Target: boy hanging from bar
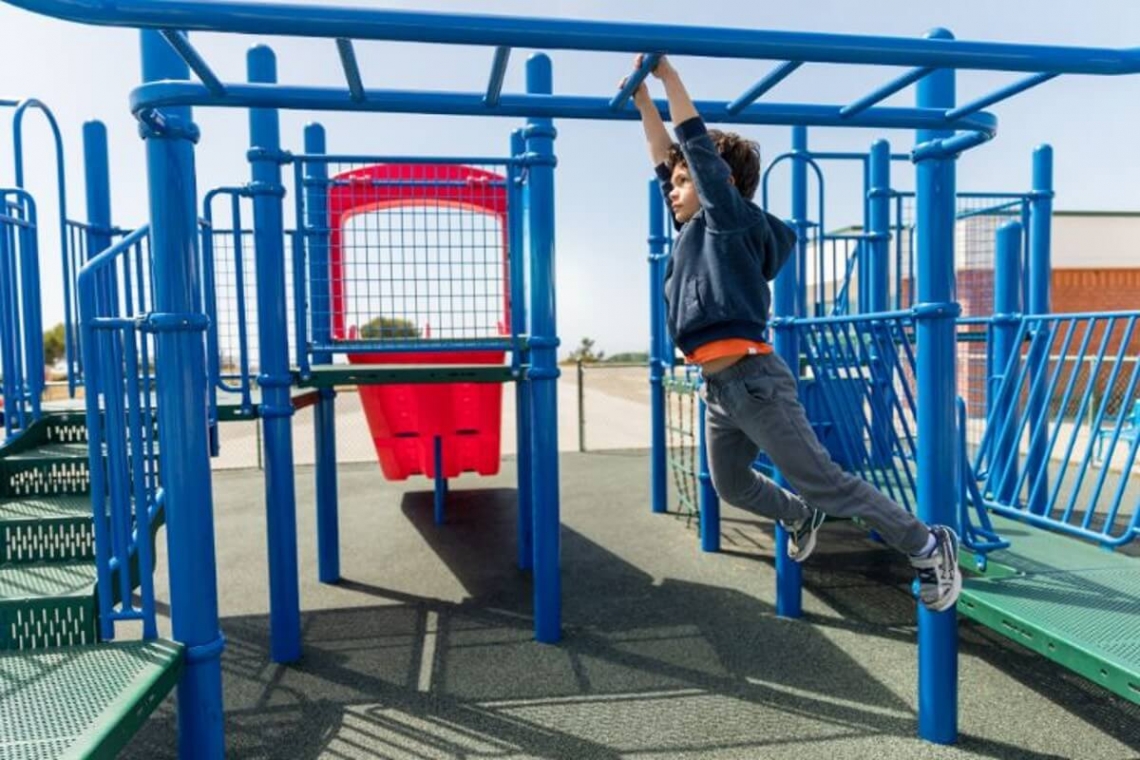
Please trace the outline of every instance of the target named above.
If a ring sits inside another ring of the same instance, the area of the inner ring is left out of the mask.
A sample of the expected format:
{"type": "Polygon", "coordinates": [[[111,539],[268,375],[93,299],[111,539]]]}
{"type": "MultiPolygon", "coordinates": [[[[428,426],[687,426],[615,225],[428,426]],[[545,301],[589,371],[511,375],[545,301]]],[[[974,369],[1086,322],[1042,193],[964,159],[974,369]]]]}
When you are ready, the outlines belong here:
{"type": "MultiPolygon", "coordinates": [[[[674,66],[662,55],[651,73],[664,85],[677,142],[673,142],[644,81],[633,92],[654,165],[672,213],[676,236],[666,271],[665,294],[668,330],[689,363],[700,365],[704,384],[701,393],[707,404],[706,448],[713,482],[721,498],[738,507],[780,521],[788,534],[788,556],[801,563],[812,553],[825,515],[862,519],[892,547],[906,554],[918,577],[920,602],[935,612],[953,607],[961,589],[957,536],[949,526],[928,526],[863,480],[839,468],[817,438],[798,399],[796,379],[766,339],[771,296],[769,285],[796,246],[796,236],[792,229],[751,202],[760,178],[759,146],[735,133],[707,130],[674,66]],[[787,491],[752,468],[762,449],[797,492],[787,491]]],[[[645,56],[637,56],[636,67],[641,69],[645,56]]]]}

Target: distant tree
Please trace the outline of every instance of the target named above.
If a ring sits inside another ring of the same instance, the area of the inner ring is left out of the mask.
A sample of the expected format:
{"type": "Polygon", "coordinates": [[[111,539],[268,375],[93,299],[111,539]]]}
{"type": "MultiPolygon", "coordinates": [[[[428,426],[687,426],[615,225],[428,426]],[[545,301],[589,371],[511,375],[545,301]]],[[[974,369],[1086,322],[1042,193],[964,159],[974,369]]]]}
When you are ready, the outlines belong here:
{"type": "Polygon", "coordinates": [[[66,351],[65,344],[65,329],[63,324],[59,323],[46,332],[43,337],[44,357],[45,364],[49,366],[54,364],[65,356],[66,351]]]}
{"type": "Polygon", "coordinates": [[[568,358],[570,362],[594,363],[603,361],[605,356],[605,351],[594,352],[594,348],[597,343],[592,339],[588,337],[583,337],[578,348],[571,352],[568,358]]]}
{"type": "Polygon", "coordinates": [[[416,338],[421,337],[421,332],[413,323],[406,319],[390,317],[377,317],[364,324],[360,329],[360,338],[367,340],[382,340],[404,338],[416,338]]]}

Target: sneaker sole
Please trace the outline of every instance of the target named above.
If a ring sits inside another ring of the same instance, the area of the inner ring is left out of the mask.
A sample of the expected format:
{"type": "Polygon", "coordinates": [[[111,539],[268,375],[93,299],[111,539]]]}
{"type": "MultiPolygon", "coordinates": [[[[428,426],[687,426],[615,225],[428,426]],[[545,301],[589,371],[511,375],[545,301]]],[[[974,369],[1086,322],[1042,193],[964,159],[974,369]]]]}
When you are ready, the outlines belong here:
{"type": "Polygon", "coordinates": [[[789,549],[788,554],[789,558],[798,563],[804,562],[813,553],[817,540],[817,531],[811,531],[808,536],[805,545],[800,548],[800,551],[793,555],[789,549]]]}
{"type": "Polygon", "coordinates": [[[931,612],[940,612],[945,611],[956,604],[962,588],[962,573],[956,568],[955,576],[949,593],[936,604],[926,606],[931,612]]]}

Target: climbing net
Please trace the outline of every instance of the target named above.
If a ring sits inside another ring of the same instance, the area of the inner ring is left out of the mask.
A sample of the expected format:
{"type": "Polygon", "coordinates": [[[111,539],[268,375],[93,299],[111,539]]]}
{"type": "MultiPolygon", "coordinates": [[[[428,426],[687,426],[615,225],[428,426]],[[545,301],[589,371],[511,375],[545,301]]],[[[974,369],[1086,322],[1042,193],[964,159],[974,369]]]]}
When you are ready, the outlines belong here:
{"type": "Polygon", "coordinates": [[[698,390],[700,383],[699,374],[687,368],[683,373],[672,372],[663,379],[665,395],[668,464],[671,471],[678,513],[690,520],[699,514],[699,447],[698,423],[699,405],[698,390]]]}

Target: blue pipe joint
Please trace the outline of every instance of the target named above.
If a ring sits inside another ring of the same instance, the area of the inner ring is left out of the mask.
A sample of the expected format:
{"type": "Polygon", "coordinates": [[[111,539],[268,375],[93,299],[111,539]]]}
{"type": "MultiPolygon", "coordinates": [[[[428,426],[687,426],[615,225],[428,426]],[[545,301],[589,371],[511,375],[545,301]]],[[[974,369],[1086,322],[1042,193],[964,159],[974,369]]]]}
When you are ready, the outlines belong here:
{"type": "Polygon", "coordinates": [[[253,147],[247,150],[247,159],[249,162],[262,161],[268,161],[282,165],[286,165],[292,163],[294,159],[293,155],[289,150],[253,147]]]}
{"type": "Polygon", "coordinates": [[[185,139],[196,145],[200,138],[200,130],[194,122],[176,115],[166,114],[154,108],[141,110],[137,115],[139,135],[144,139],[185,139]]]}
{"type": "Polygon", "coordinates": [[[226,647],[226,637],[219,631],[216,638],[209,642],[195,646],[189,647],[185,650],[184,656],[187,663],[195,663],[220,658],[226,647]]]}
{"type": "Polygon", "coordinates": [[[143,331],[155,334],[164,333],[193,332],[203,332],[207,330],[210,324],[209,317],[203,313],[151,313],[140,320],[140,326],[143,331]]]}

